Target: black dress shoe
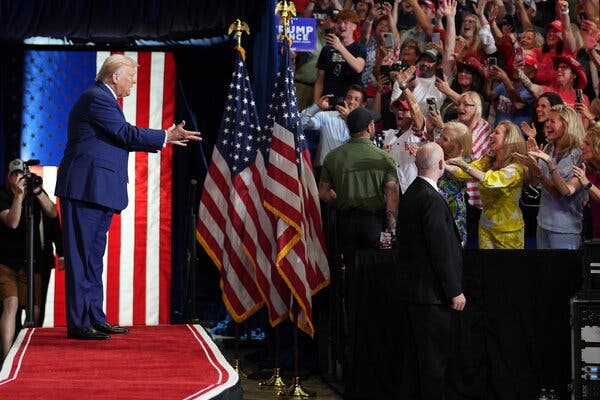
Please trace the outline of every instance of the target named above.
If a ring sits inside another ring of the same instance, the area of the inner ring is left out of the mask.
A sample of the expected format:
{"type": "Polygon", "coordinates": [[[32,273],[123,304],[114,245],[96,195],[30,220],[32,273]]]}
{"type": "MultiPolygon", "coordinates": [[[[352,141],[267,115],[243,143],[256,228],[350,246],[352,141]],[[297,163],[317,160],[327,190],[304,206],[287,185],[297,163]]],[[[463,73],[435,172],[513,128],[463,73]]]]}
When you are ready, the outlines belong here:
{"type": "Polygon", "coordinates": [[[69,328],[67,334],[67,338],[73,339],[86,340],[107,340],[111,337],[107,334],[96,330],[91,327],[87,327],[85,328],[69,328]]]}
{"type": "Polygon", "coordinates": [[[125,328],[117,326],[113,326],[110,324],[106,322],[107,323],[99,324],[94,324],[93,327],[96,331],[102,332],[106,334],[124,334],[129,333],[129,330],[125,328]]]}

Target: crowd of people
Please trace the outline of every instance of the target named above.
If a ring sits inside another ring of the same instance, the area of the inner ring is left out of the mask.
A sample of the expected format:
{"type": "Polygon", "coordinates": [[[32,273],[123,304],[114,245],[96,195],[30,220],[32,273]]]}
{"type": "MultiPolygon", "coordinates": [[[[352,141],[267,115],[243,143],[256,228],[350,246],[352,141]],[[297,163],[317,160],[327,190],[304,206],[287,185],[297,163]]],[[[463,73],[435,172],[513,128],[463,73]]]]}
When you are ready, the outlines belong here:
{"type": "Polygon", "coordinates": [[[391,0],[387,2],[368,0],[298,0],[295,5],[303,16],[316,18],[319,22],[317,51],[296,54],[295,63],[302,127],[318,138],[314,163],[318,176],[328,153],[351,139],[346,122],[349,113],[360,106],[368,109],[374,117],[373,143],[391,155],[396,165],[399,194],[403,194],[417,175],[415,155],[418,148],[431,140],[443,147],[447,163],[439,190],[449,204],[460,232],[462,247],[486,249],[560,248],[578,249],[583,239],[596,238],[600,219],[597,215],[594,158],[584,159],[582,155],[586,135],[600,120],[600,20],[597,0],[537,2],[533,0],[506,2],[499,0],[391,0]]]}
{"type": "Polygon", "coordinates": [[[350,289],[344,294],[347,322],[348,355],[359,349],[361,302],[369,301],[368,291],[355,282],[368,268],[365,248],[393,249],[394,269],[380,283],[380,291],[387,291],[385,300],[403,325],[393,343],[370,349],[368,357],[360,362],[350,356],[345,367],[345,399],[391,398],[396,388],[387,388],[386,381],[396,383],[402,398],[443,399],[460,313],[469,302],[462,290],[462,249],[579,249],[584,239],[600,238],[600,14],[598,0],[511,0],[354,0],[298,0],[297,6],[304,16],[319,19],[317,52],[296,54],[295,69],[302,72],[297,81],[302,128],[316,138],[315,165],[320,197],[327,215],[336,212],[335,229],[337,233],[336,248],[343,260],[345,283],[350,289]],[[380,396],[356,383],[356,377],[365,372],[356,363],[390,365],[395,364],[379,385],[380,396]],[[399,342],[403,352],[395,352],[399,342]]]}

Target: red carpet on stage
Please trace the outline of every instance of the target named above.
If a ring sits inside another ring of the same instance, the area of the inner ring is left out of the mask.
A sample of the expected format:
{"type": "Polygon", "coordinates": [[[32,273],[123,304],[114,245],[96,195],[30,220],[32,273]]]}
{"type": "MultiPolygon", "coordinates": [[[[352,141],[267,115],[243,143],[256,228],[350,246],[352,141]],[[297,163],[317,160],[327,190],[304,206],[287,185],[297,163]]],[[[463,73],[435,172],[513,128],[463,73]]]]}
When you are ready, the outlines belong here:
{"type": "Polygon", "coordinates": [[[0,399],[129,399],[211,399],[215,398],[242,399],[238,375],[225,359],[214,342],[200,325],[161,325],[157,326],[132,326],[128,335],[112,335],[112,340],[100,341],[80,341],[66,338],[66,328],[38,328],[22,329],[0,371],[0,399]],[[225,395],[229,389],[240,392],[239,397],[225,395]]]}

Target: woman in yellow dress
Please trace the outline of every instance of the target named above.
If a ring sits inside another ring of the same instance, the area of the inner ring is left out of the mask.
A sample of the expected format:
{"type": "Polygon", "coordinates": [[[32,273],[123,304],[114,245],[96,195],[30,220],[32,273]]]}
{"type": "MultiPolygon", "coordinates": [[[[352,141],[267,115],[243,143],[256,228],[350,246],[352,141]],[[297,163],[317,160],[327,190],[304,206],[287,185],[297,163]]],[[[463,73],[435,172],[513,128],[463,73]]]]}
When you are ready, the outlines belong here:
{"type": "Polygon", "coordinates": [[[490,152],[480,159],[469,163],[465,162],[461,156],[447,160],[446,169],[457,178],[463,180],[477,179],[483,208],[479,223],[479,249],[524,249],[524,223],[522,213],[519,206],[519,201],[523,184],[527,177],[527,169],[514,158],[513,153],[526,154],[526,144],[519,129],[514,123],[507,121],[501,121],[490,135],[490,152]]]}

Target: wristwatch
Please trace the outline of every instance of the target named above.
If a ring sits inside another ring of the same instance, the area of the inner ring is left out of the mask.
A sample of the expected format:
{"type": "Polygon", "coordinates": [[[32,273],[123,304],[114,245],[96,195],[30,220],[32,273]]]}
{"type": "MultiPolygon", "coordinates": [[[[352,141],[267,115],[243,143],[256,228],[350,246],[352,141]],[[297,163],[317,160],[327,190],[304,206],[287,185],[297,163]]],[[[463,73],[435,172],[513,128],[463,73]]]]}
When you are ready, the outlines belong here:
{"type": "Polygon", "coordinates": [[[584,190],[586,190],[586,191],[590,189],[591,189],[592,185],[592,183],[591,182],[587,182],[589,183],[584,186],[584,190]]]}

